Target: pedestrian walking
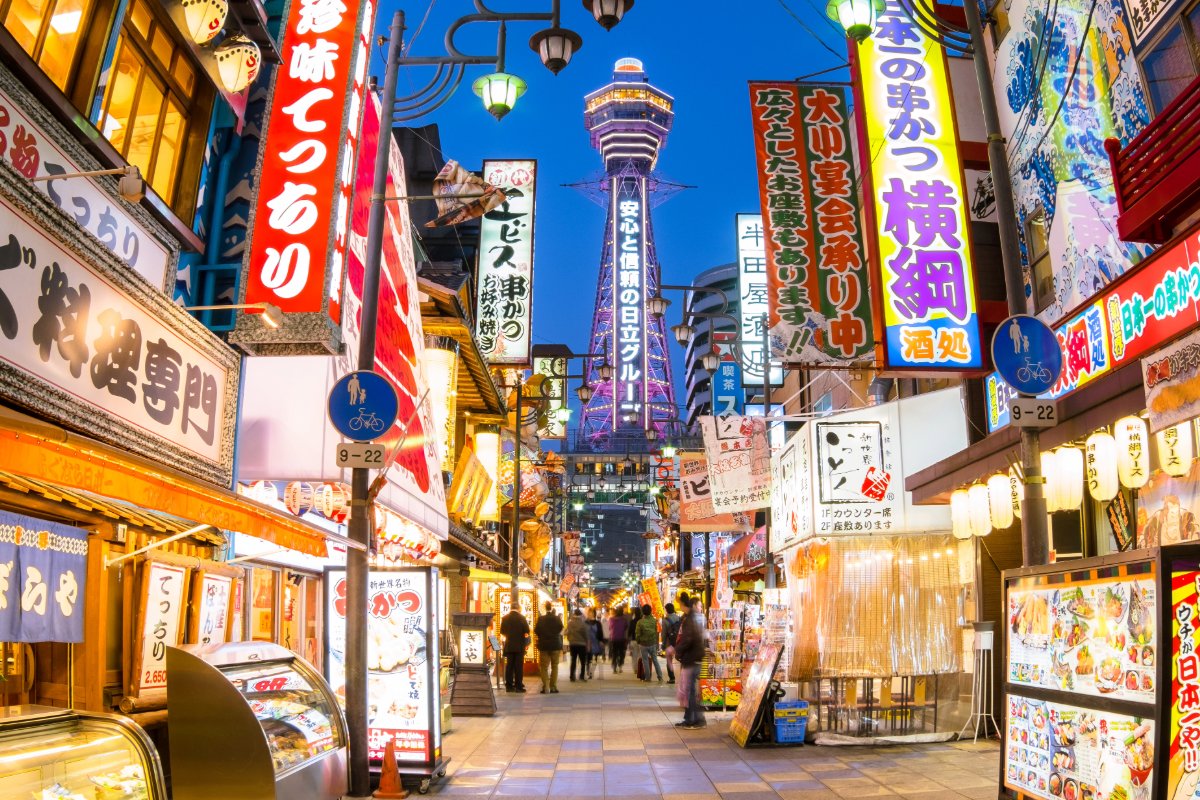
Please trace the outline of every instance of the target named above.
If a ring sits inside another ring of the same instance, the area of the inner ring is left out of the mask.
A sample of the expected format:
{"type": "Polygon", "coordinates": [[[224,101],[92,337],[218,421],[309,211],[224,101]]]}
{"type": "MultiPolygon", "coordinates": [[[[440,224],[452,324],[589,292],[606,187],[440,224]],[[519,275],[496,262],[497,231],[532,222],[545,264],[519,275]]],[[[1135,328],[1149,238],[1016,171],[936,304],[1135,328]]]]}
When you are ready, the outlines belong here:
{"type": "Polygon", "coordinates": [[[668,684],[676,684],[676,677],[672,665],[674,658],[677,639],[681,621],[681,617],[677,614],[673,603],[667,603],[665,609],[667,613],[663,620],[662,627],[662,642],[664,647],[666,668],[668,676],[668,684]]]}
{"type": "Polygon", "coordinates": [[[563,621],[556,615],[553,602],[547,601],[545,605],[545,614],[539,617],[535,625],[534,632],[537,638],[537,646],[539,653],[539,673],[542,684],[541,693],[558,693],[557,683],[559,664],[562,658],[563,642],[563,621]]]}
{"type": "Polygon", "coordinates": [[[700,701],[699,686],[699,672],[706,648],[705,622],[698,603],[694,598],[684,596],[680,598],[684,608],[675,651],[675,655],[681,664],[679,693],[686,704],[683,720],[675,726],[686,729],[698,729],[706,726],[704,711],[700,701]]]}
{"type": "Polygon", "coordinates": [[[589,648],[587,662],[587,677],[590,679],[594,678],[597,665],[602,666],[606,641],[603,624],[597,618],[595,607],[588,607],[586,622],[588,626],[589,638],[589,648]]]}
{"type": "Polygon", "coordinates": [[[629,632],[628,621],[624,614],[624,606],[615,609],[613,616],[610,622],[611,638],[611,661],[614,673],[618,674],[622,672],[626,656],[627,638],[629,632]]]}
{"type": "Polygon", "coordinates": [[[527,621],[517,609],[513,608],[501,620],[500,633],[504,637],[503,652],[505,663],[505,691],[522,693],[526,692],[523,679],[523,669],[525,653],[530,641],[530,629],[527,621]]]}
{"type": "Polygon", "coordinates": [[[651,682],[650,669],[652,664],[659,684],[663,683],[662,669],[657,656],[659,645],[659,628],[657,620],[653,617],[653,608],[648,604],[644,604],[641,609],[642,615],[636,627],[635,636],[639,646],[643,677],[644,682],[651,682]]]}
{"type": "Polygon", "coordinates": [[[641,649],[636,636],[637,626],[642,616],[641,607],[635,604],[632,610],[632,616],[630,620],[627,636],[629,655],[629,660],[635,665],[635,677],[641,679],[645,676],[641,674],[641,649]]]}
{"type": "Polygon", "coordinates": [[[580,609],[576,609],[566,627],[566,636],[570,654],[570,682],[576,682],[577,666],[580,681],[587,681],[587,663],[589,648],[589,627],[580,609]]]}

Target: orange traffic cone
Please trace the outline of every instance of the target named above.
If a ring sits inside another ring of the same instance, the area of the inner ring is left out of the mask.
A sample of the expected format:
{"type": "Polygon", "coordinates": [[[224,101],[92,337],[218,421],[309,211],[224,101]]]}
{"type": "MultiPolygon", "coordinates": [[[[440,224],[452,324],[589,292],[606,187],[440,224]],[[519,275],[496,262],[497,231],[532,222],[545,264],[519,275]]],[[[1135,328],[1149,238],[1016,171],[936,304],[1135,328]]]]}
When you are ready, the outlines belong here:
{"type": "Polygon", "coordinates": [[[372,796],[381,800],[401,800],[409,797],[409,792],[403,788],[400,777],[394,749],[394,740],[389,739],[386,745],[381,770],[379,787],[372,796]]]}

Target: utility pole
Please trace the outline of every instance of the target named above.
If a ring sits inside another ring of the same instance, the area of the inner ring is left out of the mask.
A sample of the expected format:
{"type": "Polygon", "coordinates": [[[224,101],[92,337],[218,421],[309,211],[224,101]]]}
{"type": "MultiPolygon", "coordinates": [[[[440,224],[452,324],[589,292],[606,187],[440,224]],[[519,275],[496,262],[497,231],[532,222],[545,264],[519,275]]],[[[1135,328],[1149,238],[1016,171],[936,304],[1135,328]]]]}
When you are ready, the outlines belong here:
{"type": "MultiPolygon", "coordinates": [[[[771,360],[770,343],[769,314],[764,314],[762,318],[763,322],[763,382],[764,416],[768,453],[772,453],[771,440],[771,398],[770,365],[771,360]]],[[[775,567],[770,546],[770,535],[773,521],[771,507],[768,503],[765,512],[765,552],[764,556],[765,574],[764,585],[766,589],[776,589],[775,567]]]]}

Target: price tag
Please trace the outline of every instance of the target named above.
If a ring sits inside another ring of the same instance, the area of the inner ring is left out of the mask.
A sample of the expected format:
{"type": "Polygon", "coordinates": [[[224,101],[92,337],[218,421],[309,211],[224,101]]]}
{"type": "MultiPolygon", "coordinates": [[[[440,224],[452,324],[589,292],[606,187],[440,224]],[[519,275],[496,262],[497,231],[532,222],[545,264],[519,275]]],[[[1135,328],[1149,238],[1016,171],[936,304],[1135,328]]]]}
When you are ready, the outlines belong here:
{"type": "Polygon", "coordinates": [[[336,466],[343,468],[355,468],[380,469],[385,465],[387,449],[382,445],[369,442],[345,442],[338,445],[336,449],[336,466]]]}
{"type": "Polygon", "coordinates": [[[1009,407],[1012,424],[1020,428],[1052,428],[1058,423],[1057,406],[1056,401],[1025,397],[1017,397],[1012,400],[1009,407]]]}

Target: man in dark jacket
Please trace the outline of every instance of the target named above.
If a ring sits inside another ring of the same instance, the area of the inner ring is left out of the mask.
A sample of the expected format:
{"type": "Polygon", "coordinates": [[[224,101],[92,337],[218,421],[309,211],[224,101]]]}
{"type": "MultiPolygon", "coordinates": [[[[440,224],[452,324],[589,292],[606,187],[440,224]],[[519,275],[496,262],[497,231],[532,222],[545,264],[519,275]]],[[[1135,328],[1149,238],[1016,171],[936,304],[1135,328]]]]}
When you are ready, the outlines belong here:
{"type": "Polygon", "coordinates": [[[505,660],[505,679],[506,691],[522,693],[526,691],[523,681],[523,670],[524,656],[530,631],[528,623],[524,616],[514,607],[501,621],[500,632],[504,638],[503,653],[505,660]]]}
{"type": "Polygon", "coordinates": [[[704,617],[700,611],[696,599],[685,595],[680,599],[684,608],[674,654],[681,666],[679,679],[686,687],[687,704],[683,720],[675,726],[687,729],[698,729],[706,726],[704,711],[700,701],[699,686],[699,671],[706,649],[706,637],[704,617]]]}
{"type": "Polygon", "coordinates": [[[538,618],[534,630],[537,640],[537,646],[539,653],[539,673],[542,684],[541,693],[558,693],[557,685],[558,667],[562,656],[563,644],[563,622],[555,612],[553,603],[548,601],[545,605],[545,614],[538,618]]]}
{"type": "Polygon", "coordinates": [[[676,678],[673,668],[673,662],[675,658],[675,646],[681,623],[681,616],[677,614],[673,603],[667,603],[665,609],[667,613],[662,622],[662,642],[666,656],[665,660],[668,677],[668,684],[675,684],[676,678]]]}

